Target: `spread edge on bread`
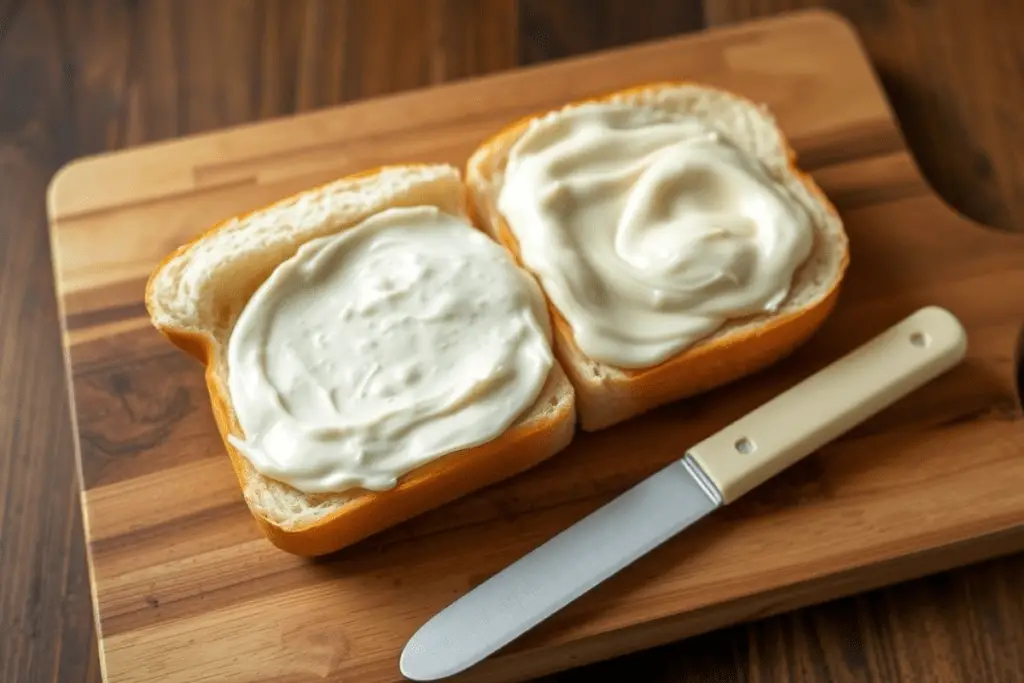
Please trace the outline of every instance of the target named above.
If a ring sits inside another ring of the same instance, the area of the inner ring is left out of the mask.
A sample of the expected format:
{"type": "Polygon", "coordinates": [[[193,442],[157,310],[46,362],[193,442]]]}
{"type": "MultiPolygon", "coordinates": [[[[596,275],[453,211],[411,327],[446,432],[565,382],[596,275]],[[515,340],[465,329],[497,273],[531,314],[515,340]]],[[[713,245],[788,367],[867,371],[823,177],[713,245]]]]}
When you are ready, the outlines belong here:
{"type": "Polygon", "coordinates": [[[551,302],[572,329],[575,344],[590,358],[617,368],[639,369],[657,365],[719,329],[729,319],[774,312],[788,295],[794,274],[810,254],[814,236],[810,214],[786,187],[708,121],[656,107],[593,102],[532,120],[510,149],[498,184],[497,207],[516,239],[523,263],[538,276],[551,302]]]}
{"type": "Polygon", "coordinates": [[[228,391],[244,436],[229,435],[230,442],[262,473],[306,493],[332,493],[356,488],[380,492],[394,487],[401,476],[437,458],[495,439],[535,402],[553,365],[547,309],[538,286],[498,244],[463,220],[428,205],[385,209],[343,232],[306,242],[262,283],[241,311],[228,339],[228,391]]]}

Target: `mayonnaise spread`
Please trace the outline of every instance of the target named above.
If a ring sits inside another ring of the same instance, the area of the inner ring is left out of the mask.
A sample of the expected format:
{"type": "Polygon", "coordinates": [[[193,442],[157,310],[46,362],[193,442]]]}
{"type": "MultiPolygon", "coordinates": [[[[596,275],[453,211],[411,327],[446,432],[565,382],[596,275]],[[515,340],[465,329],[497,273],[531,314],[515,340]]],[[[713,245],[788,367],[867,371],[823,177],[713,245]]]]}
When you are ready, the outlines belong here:
{"type": "Polygon", "coordinates": [[[399,476],[443,455],[492,440],[504,431],[537,400],[553,363],[548,316],[539,287],[499,245],[461,219],[427,206],[387,209],[345,232],[310,241],[277,267],[245,306],[231,333],[227,349],[230,397],[245,438],[229,438],[259,472],[308,493],[336,492],[354,488],[384,490],[395,486],[399,476]]]}
{"type": "Polygon", "coordinates": [[[571,328],[577,345],[589,358],[617,367],[637,368],[655,365],[714,332],[729,319],[776,310],[786,297],[796,270],[809,257],[814,238],[812,221],[804,208],[764,166],[703,120],[642,106],[619,104],[589,104],[563,110],[534,121],[510,150],[497,204],[519,244],[524,264],[538,276],[550,300],[571,328]]]}

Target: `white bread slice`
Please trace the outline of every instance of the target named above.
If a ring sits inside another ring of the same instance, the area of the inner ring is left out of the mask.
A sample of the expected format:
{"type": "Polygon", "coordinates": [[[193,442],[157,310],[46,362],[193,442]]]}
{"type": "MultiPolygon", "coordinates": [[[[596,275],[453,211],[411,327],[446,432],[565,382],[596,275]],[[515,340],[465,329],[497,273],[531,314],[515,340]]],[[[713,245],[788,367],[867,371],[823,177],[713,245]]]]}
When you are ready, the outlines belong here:
{"type": "Polygon", "coordinates": [[[154,326],[176,345],[206,365],[206,379],[215,418],[250,511],[274,545],[298,555],[312,556],[331,552],[427,510],[525,470],[563,449],[573,437],[576,419],[573,387],[556,361],[538,400],[500,437],[482,445],[447,455],[404,475],[394,489],[380,492],[350,491],[332,495],[308,495],[259,473],[228,441],[227,434],[242,435],[227,392],[226,345],[234,323],[249,298],[276,267],[312,239],[342,231],[389,207],[431,205],[456,216],[466,216],[466,193],[458,169],[447,165],[390,166],[347,178],[292,196],[262,209],[227,220],[169,255],[150,276],[146,291],[146,304],[154,326]]]}
{"type": "MultiPolygon", "coordinates": [[[[657,366],[636,370],[619,369],[588,358],[575,344],[571,327],[550,302],[555,328],[555,350],[576,389],[580,427],[587,431],[603,428],[669,402],[692,396],[758,371],[789,354],[812,335],[832,311],[850,258],[848,240],[838,213],[814,181],[795,167],[795,154],[768,109],[740,96],[696,83],[654,83],[567,105],[563,109],[593,102],[625,103],[699,118],[706,121],[766,166],[771,175],[786,185],[810,213],[816,231],[812,253],[795,275],[789,295],[776,313],[731,320],[713,334],[657,366]]],[[[517,121],[480,146],[468,160],[466,177],[474,210],[480,222],[519,259],[518,242],[496,205],[509,152],[533,121],[547,115],[541,114],[517,121]]]]}

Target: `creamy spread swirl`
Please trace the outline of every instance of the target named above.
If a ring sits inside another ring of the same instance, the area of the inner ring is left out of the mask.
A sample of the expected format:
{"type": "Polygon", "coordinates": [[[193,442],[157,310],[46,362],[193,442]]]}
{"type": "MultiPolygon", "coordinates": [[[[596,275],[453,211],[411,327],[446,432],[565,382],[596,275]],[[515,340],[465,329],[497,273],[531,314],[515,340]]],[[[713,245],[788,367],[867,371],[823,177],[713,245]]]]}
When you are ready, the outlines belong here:
{"type": "Polygon", "coordinates": [[[804,208],[765,167],[704,121],[651,108],[624,104],[591,104],[570,108],[535,121],[511,149],[500,187],[497,206],[517,239],[524,264],[538,276],[550,300],[571,327],[576,344],[588,357],[616,367],[641,368],[659,363],[719,329],[727,320],[776,310],[786,298],[796,269],[810,256],[814,238],[812,220],[804,208]]]}
{"type": "Polygon", "coordinates": [[[440,456],[492,440],[506,430],[539,396],[553,362],[547,313],[539,287],[500,246],[462,220],[431,207],[389,208],[342,233],[310,241],[274,270],[245,306],[232,331],[227,348],[230,397],[245,438],[229,437],[259,472],[308,493],[336,492],[354,488],[382,490],[394,487],[400,476],[440,456]]]}

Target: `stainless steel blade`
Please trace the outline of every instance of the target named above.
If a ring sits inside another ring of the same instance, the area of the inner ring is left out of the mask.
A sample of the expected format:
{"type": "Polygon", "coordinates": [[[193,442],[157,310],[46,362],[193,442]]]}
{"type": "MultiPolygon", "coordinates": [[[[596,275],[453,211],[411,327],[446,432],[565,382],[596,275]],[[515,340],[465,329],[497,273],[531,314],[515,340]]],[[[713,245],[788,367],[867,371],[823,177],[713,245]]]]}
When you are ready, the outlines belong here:
{"type": "Polygon", "coordinates": [[[432,618],[415,633],[401,653],[400,672],[413,681],[428,681],[454,675],[483,659],[720,506],[722,496],[693,460],[684,458],[659,471],[496,574],[432,618]]]}

